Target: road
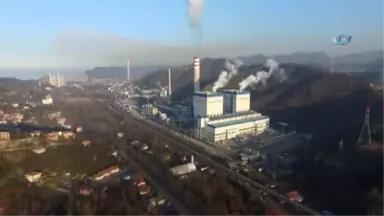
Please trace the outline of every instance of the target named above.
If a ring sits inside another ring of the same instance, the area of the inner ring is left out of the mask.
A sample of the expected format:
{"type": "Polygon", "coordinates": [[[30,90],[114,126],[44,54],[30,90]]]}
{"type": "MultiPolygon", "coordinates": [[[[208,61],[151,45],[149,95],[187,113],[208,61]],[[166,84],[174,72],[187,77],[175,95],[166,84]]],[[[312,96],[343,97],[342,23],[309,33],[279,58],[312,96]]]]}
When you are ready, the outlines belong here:
{"type": "Polygon", "coordinates": [[[117,110],[106,104],[100,102],[93,98],[95,100],[116,114],[123,116],[125,120],[132,120],[136,122],[146,126],[152,132],[156,134],[160,137],[168,140],[171,145],[175,145],[180,148],[182,148],[194,154],[200,160],[204,163],[212,167],[218,171],[229,174],[240,181],[244,182],[251,185],[252,187],[260,189],[264,192],[273,197],[283,202],[292,206],[297,210],[301,212],[307,213],[309,215],[321,215],[321,214],[297,202],[289,200],[286,196],[275,191],[261,184],[250,178],[227,167],[216,161],[211,158],[212,154],[208,152],[207,153],[205,148],[201,148],[202,143],[197,140],[190,138],[186,139],[182,136],[178,135],[175,136],[175,132],[172,132],[167,129],[148,120],[131,113],[126,113],[121,110],[117,110]]]}
{"type": "Polygon", "coordinates": [[[141,174],[145,177],[149,184],[156,188],[159,193],[166,199],[171,202],[174,207],[180,212],[184,215],[194,215],[185,205],[180,202],[180,199],[176,198],[177,196],[172,193],[169,188],[173,186],[161,180],[163,176],[160,175],[164,173],[159,173],[160,170],[153,166],[149,166],[138,157],[137,153],[133,152],[133,149],[125,145],[121,141],[120,145],[116,145],[115,147],[118,151],[120,155],[124,160],[128,161],[135,167],[139,170],[141,174]]]}

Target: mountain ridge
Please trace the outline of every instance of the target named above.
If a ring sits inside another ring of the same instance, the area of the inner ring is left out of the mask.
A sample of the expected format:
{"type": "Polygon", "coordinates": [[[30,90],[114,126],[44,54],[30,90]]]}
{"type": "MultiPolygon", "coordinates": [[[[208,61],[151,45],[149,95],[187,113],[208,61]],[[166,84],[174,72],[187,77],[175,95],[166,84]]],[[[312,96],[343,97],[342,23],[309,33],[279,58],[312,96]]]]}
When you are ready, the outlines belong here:
{"type": "MultiPolygon", "coordinates": [[[[245,66],[256,65],[265,62],[268,58],[272,58],[281,64],[290,63],[302,64],[320,68],[328,71],[332,66],[332,58],[322,52],[293,52],[295,53],[279,55],[269,56],[261,54],[257,54],[246,56],[239,56],[238,59],[242,61],[245,66]]],[[[335,57],[333,63],[334,71],[338,71],[342,72],[347,71],[361,71],[382,70],[383,51],[373,51],[358,53],[354,53],[335,57]],[[361,59],[363,60],[356,61],[356,59],[361,59]]],[[[171,68],[176,71],[184,70],[182,68],[192,68],[191,64],[184,64],[186,65],[172,66],[153,66],[131,67],[131,77],[134,79],[140,79],[155,73],[165,73],[165,69],[171,68]]],[[[97,67],[87,71],[86,74],[92,78],[108,78],[109,74],[114,74],[116,70],[118,75],[112,75],[111,78],[117,77],[120,78],[126,78],[126,67],[97,67]],[[99,73],[103,70],[102,74],[99,73]]],[[[203,58],[201,61],[202,68],[201,72],[209,71],[210,67],[208,62],[226,58],[203,58]]]]}

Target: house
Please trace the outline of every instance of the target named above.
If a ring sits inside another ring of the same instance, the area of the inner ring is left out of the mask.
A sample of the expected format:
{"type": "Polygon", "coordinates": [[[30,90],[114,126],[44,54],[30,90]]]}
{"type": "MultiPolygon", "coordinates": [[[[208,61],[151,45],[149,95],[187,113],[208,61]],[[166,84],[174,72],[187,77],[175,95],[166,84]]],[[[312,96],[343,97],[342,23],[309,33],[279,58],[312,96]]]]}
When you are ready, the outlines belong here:
{"type": "Polygon", "coordinates": [[[53,100],[51,96],[49,95],[46,96],[46,97],[42,99],[42,104],[46,105],[50,105],[53,104],[53,100]]]}
{"type": "Polygon", "coordinates": [[[10,133],[7,131],[0,131],[0,141],[3,141],[10,140],[10,133]]]}
{"type": "Polygon", "coordinates": [[[153,197],[148,200],[150,207],[154,207],[164,205],[166,201],[163,197],[153,197]]]}
{"type": "Polygon", "coordinates": [[[84,140],[80,143],[84,146],[89,146],[91,143],[91,141],[89,140],[84,140]]]}
{"type": "Polygon", "coordinates": [[[138,187],[140,195],[146,195],[150,193],[150,187],[147,185],[142,185],[138,186],[138,187]]]}
{"type": "Polygon", "coordinates": [[[138,187],[140,195],[146,195],[150,193],[150,188],[146,183],[143,176],[141,174],[137,174],[135,177],[134,184],[137,188],[138,187]]]}
{"type": "Polygon", "coordinates": [[[79,126],[77,127],[76,128],[76,132],[79,133],[83,132],[83,128],[79,126]]]}
{"type": "Polygon", "coordinates": [[[140,142],[137,140],[133,141],[131,143],[132,146],[135,146],[139,144],[140,142]]]}
{"type": "Polygon", "coordinates": [[[14,123],[20,123],[24,117],[24,115],[20,113],[14,113],[10,116],[10,120],[14,123]]]}
{"type": "Polygon", "coordinates": [[[138,187],[142,185],[145,185],[146,183],[143,176],[140,174],[138,174],[135,176],[134,185],[138,187]]]}
{"type": "Polygon", "coordinates": [[[62,136],[66,139],[73,138],[74,137],[74,133],[71,131],[64,131],[63,133],[62,131],[62,136]]]}
{"type": "Polygon", "coordinates": [[[44,147],[41,147],[31,150],[37,154],[41,154],[45,152],[46,150],[44,147]]]}
{"type": "Polygon", "coordinates": [[[84,185],[82,186],[81,186],[79,190],[79,194],[84,196],[88,196],[94,191],[92,187],[88,185],[84,185]]]}
{"type": "Polygon", "coordinates": [[[288,198],[292,201],[302,202],[304,199],[302,195],[301,194],[300,195],[298,191],[294,190],[294,191],[289,192],[286,194],[288,198]]]}
{"type": "Polygon", "coordinates": [[[41,179],[41,177],[42,173],[37,171],[33,171],[31,172],[30,172],[24,175],[24,176],[27,180],[28,181],[31,183],[37,182],[37,181],[41,179]]]}
{"type": "Polygon", "coordinates": [[[46,135],[46,139],[49,141],[58,141],[59,137],[57,133],[49,133],[46,135]]]}
{"type": "Polygon", "coordinates": [[[42,134],[41,133],[40,131],[34,131],[30,133],[30,136],[33,137],[38,137],[42,134]]]}
{"type": "Polygon", "coordinates": [[[53,113],[49,113],[48,116],[49,119],[53,119],[61,116],[61,113],[59,112],[51,112],[53,113]]]}
{"type": "Polygon", "coordinates": [[[104,179],[104,178],[109,176],[120,171],[119,167],[116,165],[112,165],[114,166],[111,166],[105,169],[98,172],[91,177],[93,179],[98,181],[104,179]]]}
{"type": "Polygon", "coordinates": [[[197,169],[196,164],[195,166],[194,156],[191,156],[191,160],[190,163],[186,164],[184,164],[171,168],[170,170],[174,176],[182,176],[192,172],[195,172],[197,169]]]}
{"type": "Polygon", "coordinates": [[[186,164],[185,164],[174,167],[170,169],[170,170],[174,176],[180,176],[185,175],[192,172],[196,171],[197,169],[195,165],[196,164],[190,163],[186,164]]]}
{"type": "Polygon", "coordinates": [[[57,117],[56,120],[57,124],[62,125],[65,123],[66,119],[67,118],[61,117],[57,117]]]}

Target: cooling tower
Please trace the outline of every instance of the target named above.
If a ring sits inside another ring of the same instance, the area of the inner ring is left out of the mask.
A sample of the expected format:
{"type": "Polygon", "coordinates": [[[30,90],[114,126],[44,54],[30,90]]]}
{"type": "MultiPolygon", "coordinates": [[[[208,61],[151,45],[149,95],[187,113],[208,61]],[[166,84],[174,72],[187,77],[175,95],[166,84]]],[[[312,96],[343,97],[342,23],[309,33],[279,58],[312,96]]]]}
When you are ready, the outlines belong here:
{"type": "Polygon", "coordinates": [[[194,57],[194,78],[193,76],[194,82],[194,92],[198,92],[200,91],[200,87],[199,83],[200,79],[200,59],[196,57],[194,57]]]}

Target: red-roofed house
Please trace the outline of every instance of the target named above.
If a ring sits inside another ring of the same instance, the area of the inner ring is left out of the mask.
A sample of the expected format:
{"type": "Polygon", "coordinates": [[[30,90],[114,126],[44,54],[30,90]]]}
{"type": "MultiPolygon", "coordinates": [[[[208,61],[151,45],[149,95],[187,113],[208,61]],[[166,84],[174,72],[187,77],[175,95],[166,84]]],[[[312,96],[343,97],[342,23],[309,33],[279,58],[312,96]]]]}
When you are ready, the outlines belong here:
{"type": "Polygon", "coordinates": [[[150,193],[150,187],[147,185],[143,184],[139,186],[138,187],[140,195],[146,195],[150,193]]]}
{"type": "Polygon", "coordinates": [[[117,173],[119,171],[119,167],[116,165],[114,165],[110,167],[100,171],[93,175],[92,178],[95,180],[101,180],[106,177],[111,175],[112,174],[117,173]]]}
{"type": "Polygon", "coordinates": [[[141,174],[137,174],[135,177],[134,185],[138,187],[142,185],[146,185],[146,183],[143,176],[141,174]]]}
{"type": "Polygon", "coordinates": [[[304,199],[299,193],[299,192],[295,190],[296,191],[292,191],[287,193],[287,197],[292,201],[302,202],[304,199]]]}

